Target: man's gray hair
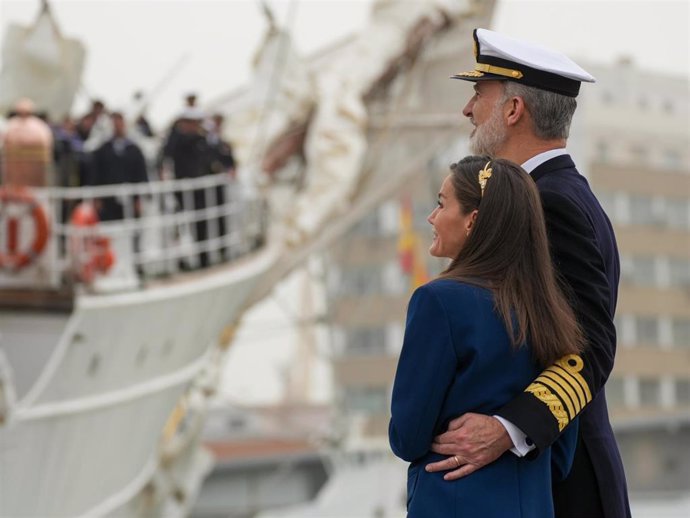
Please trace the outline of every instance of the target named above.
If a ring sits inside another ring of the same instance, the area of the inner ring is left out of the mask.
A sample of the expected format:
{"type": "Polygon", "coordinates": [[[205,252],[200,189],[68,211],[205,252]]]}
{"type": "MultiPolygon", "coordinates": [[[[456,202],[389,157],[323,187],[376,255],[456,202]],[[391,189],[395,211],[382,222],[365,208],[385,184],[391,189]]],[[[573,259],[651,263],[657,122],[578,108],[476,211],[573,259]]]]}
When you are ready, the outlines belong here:
{"type": "Polygon", "coordinates": [[[569,130],[573,115],[578,103],[575,98],[509,81],[504,81],[504,102],[511,97],[521,97],[524,101],[526,108],[531,115],[536,136],[543,139],[567,139],[569,135],[569,130]]]}

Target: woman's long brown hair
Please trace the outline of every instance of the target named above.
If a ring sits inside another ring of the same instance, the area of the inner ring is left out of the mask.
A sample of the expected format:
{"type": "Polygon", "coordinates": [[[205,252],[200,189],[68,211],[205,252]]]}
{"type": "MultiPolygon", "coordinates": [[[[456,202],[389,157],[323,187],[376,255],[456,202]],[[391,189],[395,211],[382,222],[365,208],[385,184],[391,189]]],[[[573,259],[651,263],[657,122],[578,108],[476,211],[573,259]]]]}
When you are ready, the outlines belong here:
{"type": "Polygon", "coordinates": [[[470,156],[451,166],[451,178],[456,197],[465,215],[478,208],[477,218],[462,249],[441,276],[490,288],[494,292],[496,308],[516,346],[529,339],[534,356],[541,365],[547,366],[566,354],[582,352],[584,342],[583,335],[568,301],[559,288],[549,251],[545,222],[539,194],[534,182],[522,168],[507,160],[470,156]],[[492,174],[486,183],[483,195],[478,180],[479,173],[489,161],[492,174]]]}

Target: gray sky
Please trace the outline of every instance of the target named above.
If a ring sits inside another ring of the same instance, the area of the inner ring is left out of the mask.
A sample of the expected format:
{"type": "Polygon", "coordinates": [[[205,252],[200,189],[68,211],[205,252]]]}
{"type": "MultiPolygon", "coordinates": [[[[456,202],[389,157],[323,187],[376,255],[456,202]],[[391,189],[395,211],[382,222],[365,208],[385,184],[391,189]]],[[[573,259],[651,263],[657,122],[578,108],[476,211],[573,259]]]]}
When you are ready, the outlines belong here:
{"type": "Polygon", "coordinates": [[[690,75],[690,1],[686,0],[523,0],[500,1],[493,24],[496,30],[554,47],[568,54],[573,58],[600,63],[611,63],[623,55],[631,56],[637,65],[643,68],[674,74],[690,75]]]}
{"type": "MultiPolygon", "coordinates": [[[[135,89],[153,90],[173,68],[178,72],[161,87],[151,108],[151,116],[155,123],[161,124],[180,108],[182,94],[189,90],[199,91],[202,102],[212,99],[245,82],[250,76],[249,61],[263,34],[265,26],[257,0],[52,0],[53,11],[64,34],[81,39],[89,50],[83,84],[89,95],[103,98],[110,107],[125,108],[135,89]]],[[[522,37],[562,50],[577,59],[608,63],[623,55],[630,55],[640,67],[687,75],[690,68],[690,0],[498,0],[492,28],[513,36],[522,37]]],[[[291,6],[295,10],[291,25],[297,49],[308,53],[355,30],[364,24],[371,0],[269,0],[281,22],[286,25],[291,6]]],[[[27,24],[35,18],[41,3],[37,0],[0,0],[0,37],[9,22],[27,24]]]]}

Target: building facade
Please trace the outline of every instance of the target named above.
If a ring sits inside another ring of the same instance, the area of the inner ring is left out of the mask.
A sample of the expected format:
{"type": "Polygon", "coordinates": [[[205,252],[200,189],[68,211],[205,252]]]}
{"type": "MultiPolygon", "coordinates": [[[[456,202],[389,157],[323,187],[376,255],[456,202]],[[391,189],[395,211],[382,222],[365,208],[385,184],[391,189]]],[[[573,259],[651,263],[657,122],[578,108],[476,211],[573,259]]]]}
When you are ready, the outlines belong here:
{"type": "Polygon", "coordinates": [[[612,415],[620,420],[690,411],[690,141],[688,79],[640,71],[630,61],[622,60],[613,67],[589,67],[600,82],[596,88],[589,89],[583,101],[588,159],[588,175],[595,191],[615,227],[621,259],[621,279],[616,320],[618,347],[616,366],[606,388],[612,415]]]}

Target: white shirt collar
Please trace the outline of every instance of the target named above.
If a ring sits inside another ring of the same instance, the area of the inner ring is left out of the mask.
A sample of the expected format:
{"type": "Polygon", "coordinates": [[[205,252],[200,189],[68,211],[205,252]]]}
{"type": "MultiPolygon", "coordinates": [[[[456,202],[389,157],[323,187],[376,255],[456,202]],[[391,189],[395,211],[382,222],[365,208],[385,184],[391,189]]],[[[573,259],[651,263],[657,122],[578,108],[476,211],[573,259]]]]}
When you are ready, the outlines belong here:
{"type": "Polygon", "coordinates": [[[522,168],[527,172],[531,174],[532,171],[542,164],[551,159],[559,156],[567,154],[567,150],[564,148],[558,148],[543,152],[529,159],[522,164],[522,168]]]}

